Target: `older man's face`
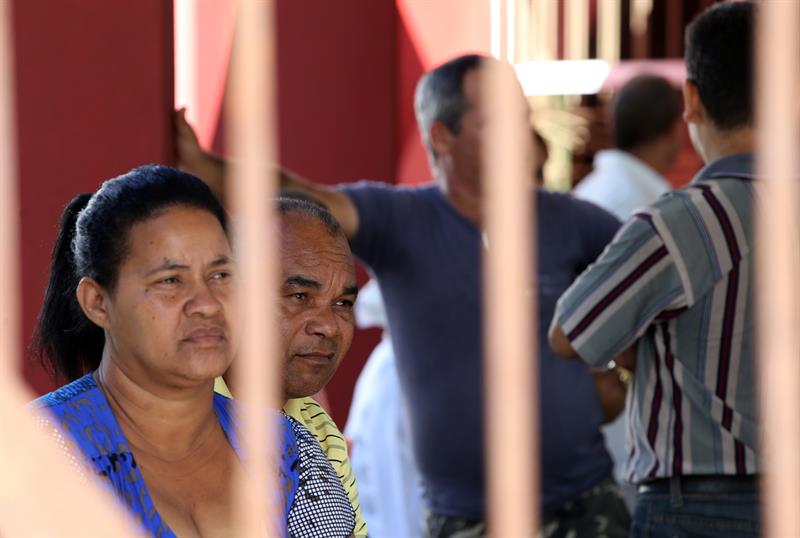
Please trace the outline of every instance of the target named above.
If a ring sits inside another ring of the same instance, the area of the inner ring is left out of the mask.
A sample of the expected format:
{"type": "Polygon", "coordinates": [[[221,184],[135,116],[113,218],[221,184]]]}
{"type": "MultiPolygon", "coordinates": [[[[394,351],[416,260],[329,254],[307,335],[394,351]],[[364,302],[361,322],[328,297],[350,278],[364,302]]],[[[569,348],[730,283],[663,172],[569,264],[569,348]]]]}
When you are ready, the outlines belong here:
{"type": "Polygon", "coordinates": [[[355,270],[349,245],[343,235],[334,236],[320,221],[304,215],[288,214],[282,219],[281,238],[282,277],[279,296],[280,312],[280,326],[284,352],[284,394],[286,398],[298,398],[312,395],[322,389],[332,377],[351,344],[354,327],[353,305],[357,294],[355,270]]]}

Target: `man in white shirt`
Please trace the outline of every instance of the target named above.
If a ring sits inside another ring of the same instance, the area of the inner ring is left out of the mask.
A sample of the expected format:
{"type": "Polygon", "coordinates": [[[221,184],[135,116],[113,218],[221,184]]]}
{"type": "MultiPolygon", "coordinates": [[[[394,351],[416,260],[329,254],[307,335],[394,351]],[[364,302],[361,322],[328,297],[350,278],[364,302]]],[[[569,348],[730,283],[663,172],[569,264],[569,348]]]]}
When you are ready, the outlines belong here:
{"type": "Polygon", "coordinates": [[[383,329],[382,340],[373,351],[358,378],[344,434],[352,439],[351,461],[353,472],[358,478],[361,507],[365,520],[369,522],[369,534],[371,538],[418,537],[422,535],[423,506],[421,481],[412,452],[411,429],[396,367],[394,351],[388,329],[387,312],[377,281],[373,278],[361,288],[354,309],[357,326],[361,328],[379,327],[383,329]]]}
{"type": "Polygon", "coordinates": [[[681,120],[682,106],[679,92],[665,79],[652,75],[642,75],[632,79],[616,94],[612,106],[614,149],[604,150],[597,153],[594,160],[594,171],[586,176],[572,191],[576,197],[595,203],[624,221],[637,209],[649,205],[672,187],[663,176],[674,162],[683,144],[684,128],[681,120]]]}

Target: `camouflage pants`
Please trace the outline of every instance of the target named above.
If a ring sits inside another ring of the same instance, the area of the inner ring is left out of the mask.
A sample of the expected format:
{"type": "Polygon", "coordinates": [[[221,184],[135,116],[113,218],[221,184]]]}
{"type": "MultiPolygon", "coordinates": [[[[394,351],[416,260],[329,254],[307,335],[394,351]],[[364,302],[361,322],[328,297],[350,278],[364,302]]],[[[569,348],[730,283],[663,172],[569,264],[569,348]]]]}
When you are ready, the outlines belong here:
{"type": "MultiPolygon", "coordinates": [[[[631,519],[619,486],[611,478],[582,493],[577,499],[567,503],[555,511],[543,514],[543,526],[539,535],[542,538],[622,538],[628,536],[631,519]]],[[[450,516],[435,514],[428,514],[426,523],[427,531],[426,538],[481,538],[487,535],[485,522],[450,516]]]]}

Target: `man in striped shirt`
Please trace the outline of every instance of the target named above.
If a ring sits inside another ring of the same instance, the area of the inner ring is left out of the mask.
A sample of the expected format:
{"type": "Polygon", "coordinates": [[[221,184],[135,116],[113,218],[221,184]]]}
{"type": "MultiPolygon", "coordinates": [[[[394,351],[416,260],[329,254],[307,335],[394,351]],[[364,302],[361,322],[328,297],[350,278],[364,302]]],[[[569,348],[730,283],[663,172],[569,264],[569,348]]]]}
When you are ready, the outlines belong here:
{"type": "Polygon", "coordinates": [[[600,257],[560,298],[549,334],[552,349],[561,356],[577,356],[594,366],[603,366],[622,356],[635,371],[626,407],[629,445],[628,478],[640,487],[631,535],[757,535],[759,528],[757,486],[758,458],[758,427],[756,409],[753,272],[752,104],[751,40],[754,11],[753,3],[717,4],[697,18],[687,29],[686,53],[687,79],[684,89],[685,117],[696,149],[707,164],[687,188],[662,196],[655,204],[631,217],[600,257]]]}

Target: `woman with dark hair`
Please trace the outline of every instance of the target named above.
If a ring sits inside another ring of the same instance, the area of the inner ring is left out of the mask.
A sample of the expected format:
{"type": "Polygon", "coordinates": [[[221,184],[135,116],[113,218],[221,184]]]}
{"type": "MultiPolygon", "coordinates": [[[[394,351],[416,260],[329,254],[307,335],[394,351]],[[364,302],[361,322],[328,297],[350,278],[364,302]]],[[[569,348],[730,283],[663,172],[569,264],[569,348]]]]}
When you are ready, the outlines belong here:
{"type": "MultiPolygon", "coordinates": [[[[241,459],[236,434],[236,407],[232,401],[213,392],[214,379],[229,367],[236,351],[236,325],[233,321],[233,266],[225,213],[206,185],[194,176],[163,166],[147,165],[105,182],[94,195],[79,195],[65,208],[54,250],[49,284],[38,322],[35,346],[54,374],[71,382],[33,402],[40,423],[49,427],[84,477],[97,474],[151,535],[226,535],[232,533],[232,495],[229,478],[241,459]]],[[[269,497],[287,518],[297,490],[297,449],[289,418],[276,411],[268,415],[279,422],[279,490],[269,497]]]]}

